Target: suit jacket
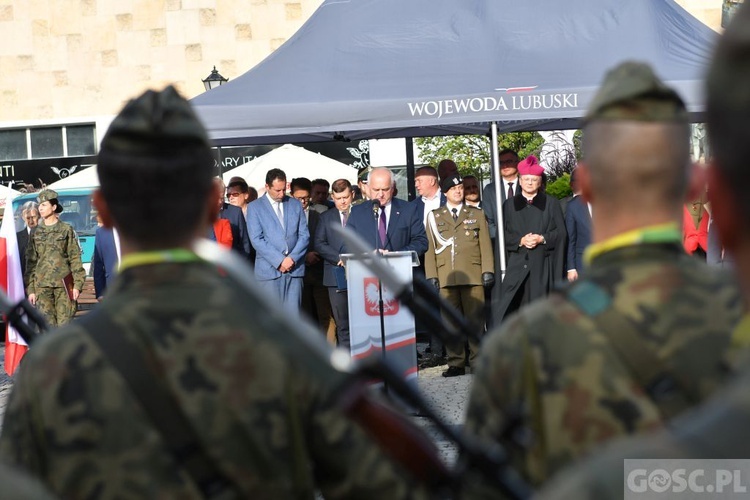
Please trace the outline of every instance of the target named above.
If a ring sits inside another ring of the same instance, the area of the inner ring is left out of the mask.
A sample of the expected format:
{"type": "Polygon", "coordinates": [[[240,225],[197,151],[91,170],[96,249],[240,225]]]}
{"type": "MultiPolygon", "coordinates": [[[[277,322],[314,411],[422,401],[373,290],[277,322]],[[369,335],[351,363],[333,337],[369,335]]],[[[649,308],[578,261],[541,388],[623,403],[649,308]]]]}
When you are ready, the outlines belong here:
{"type": "Polygon", "coordinates": [[[568,236],[567,253],[567,270],[576,269],[579,273],[583,268],[583,254],[586,247],[591,244],[591,218],[587,204],[582,200],[580,196],[575,196],[568,204],[567,210],[565,214],[565,224],[568,236]]]}
{"type": "Polygon", "coordinates": [[[223,203],[220,212],[219,218],[228,220],[232,230],[232,248],[249,260],[251,252],[250,239],[249,239],[247,223],[241,208],[231,205],[227,203],[223,203]]]}
{"type": "MultiPolygon", "coordinates": [[[[322,285],[323,283],[324,266],[323,261],[321,261],[313,265],[306,265],[304,280],[305,283],[315,285],[322,285]]],[[[308,212],[307,223],[310,236],[307,252],[314,251],[319,253],[319,250],[315,246],[314,236],[323,214],[311,209],[308,212]]]]}
{"type": "MultiPolygon", "coordinates": [[[[482,207],[486,215],[491,239],[495,239],[497,235],[497,206],[495,192],[494,182],[491,182],[484,187],[482,197],[482,207]]],[[[505,184],[503,182],[501,190],[501,207],[507,199],[507,193],[504,188],[505,184]]],[[[520,175],[514,183],[513,190],[516,195],[519,191],[518,183],[520,175]]]]}
{"type": "MultiPolygon", "coordinates": [[[[422,216],[416,205],[394,197],[391,202],[390,219],[387,223],[387,233],[385,245],[385,249],[391,251],[415,251],[419,256],[425,253],[428,246],[422,216]]],[[[378,224],[373,215],[373,202],[369,201],[353,207],[346,227],[355,231],[367,244],[370,248],[377,249],[377,234],[378,224]]]]}
{"type": "Polygon", "coordinates": [[[482,285],[482,273],[494,273],[494,257],[486,219],[482,210],[464,204],[458,214],[458,218],[455,222],[447,205],[433,211],[435,226],[428,217],[427,234],[429,249],[425,255],[425,269],[427,278],[438,278],[441,287],[472,285],[482,285]],[[441,238],[454,241],[453,252],[450,246],[437,253],[441,247],[436,231],[441,238]]]}
{"type": "MultiPolygon", "coordinates": [[[[425,205],[423,200],[421,196],[417,196],[415,199],[410,202],[411,203],[418,207],[419,213],[422,220],[424,220],[424,215],[425,205]]],[[[444,207],[447,201],[447,199],[444,193],[440,192],[440,202],[439,207],[444,207]]]]}
{"type": "Polygon", "coordinates": [[[340,254],[345,253],[343,240],[339,235],[334,232],[334,227],[341,227],[340,211],[333,209],[321,214],[317,228],[314,234],[314,249],[319,252],[324,262],[324,267],[323,284],[328,287],[337,287],[337,281],[334,273],[334,269],[337,265],[340,254]]]}
{"type": "Polygon", "coordinates": [[[112,281],[116,274],[119,260],[115,243],[113,230],[110,228],[100,227],[96,229],[94,249],[92,261],[94,284],[97,297],[101,297],[104,293],[106,288],[112,281]]]}
{"type": "Polygon", "coordinates": [[[22,230],[17,232],[17,238],[19,253],[20,262],[21,264],[22,276],[26,275],[25,269],[26,267],[26,249],[28,245],[29,239],[29,234],[28,230],[25,226],[22,230]]]}
{"type": "Polygon", "coordinates": [[[283,274],[277,269],[287,255],[291,258],[296,264],[290,273],[292,277],[303,277],[305,272],[304,258],[308,248],[310,237],[301,203],[295,199],[285,196],[282,201],[283,205],[284,226],[282,227],[268,197],[264,195],[251,203],[248,207],[248,226],[250,234],[250,240],[256,252],[255,265],[255,274],[257,279],[262,280],[276,279],[283,274]]]}

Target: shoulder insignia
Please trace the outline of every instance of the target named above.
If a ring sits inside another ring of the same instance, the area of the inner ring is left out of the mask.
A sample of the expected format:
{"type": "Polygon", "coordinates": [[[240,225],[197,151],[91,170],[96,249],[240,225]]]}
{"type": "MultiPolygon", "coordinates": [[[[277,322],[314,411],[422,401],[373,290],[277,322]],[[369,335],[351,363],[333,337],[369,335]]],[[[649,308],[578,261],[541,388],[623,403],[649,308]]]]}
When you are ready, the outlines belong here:
{"type": "Polygon", "coordinates": [[[566,293],[569,299],[576,304],[576,306],[589,316],[595,316],[605,311],[611,304],[611,297],[604,289],[590,282],[579,282],[569,288],[566,293]]]}

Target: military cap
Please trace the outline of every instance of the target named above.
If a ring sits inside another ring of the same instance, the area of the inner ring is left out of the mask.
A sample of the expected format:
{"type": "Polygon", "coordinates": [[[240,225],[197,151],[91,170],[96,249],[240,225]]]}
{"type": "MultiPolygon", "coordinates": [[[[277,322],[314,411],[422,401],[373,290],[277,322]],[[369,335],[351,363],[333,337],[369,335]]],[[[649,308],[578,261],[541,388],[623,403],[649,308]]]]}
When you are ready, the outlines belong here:
{"type": "Polygon", "coordinates": [[[363,167],[358,170],[358,182],[366,183],[368,182],[369,174],[372,169],[372,167],[368,166],[367,167],[363,167]]]}
{"type": "Polygon", "coordinates": [[[58,194],[53,190],[47,189],[43,189],[38,195],[37,199],[40,204],[44,202],[49,202],[56,205],[55,213],[59,213],[63,212],[63,208],[58,200],[58,194]]]}
{"type": "Polygon", "coordinates": [[[462,180],[459,174],[452,174],[447,177],[441,181],[441,191],[446,194],[451,188],[455,186],[462,185],[462,180]]]}
{"type": "Polygon", "coordinates": [[[176,90],[173,86],[167,86],[163,91],[148,90],[137,98],[129,101],[112,122],[102,141],[101,149],[127,155],[142,156],[161,156],[172,153],[167,150],[172,146],[178,146],[183,149],[189,146],[210,148],[210,143],[205,129],[190,105],[176,90]]]}
{"type": "Polygon", "coordinates": [[[650,66],[642,62],[627,61],[608,71],[603,82],[591,103],[584,119],[586,123],[595,120],[628,120],[650,122],[688,122],[688,117],[684,102],[674,90],[663,83],[655,74],[650,66]]]}

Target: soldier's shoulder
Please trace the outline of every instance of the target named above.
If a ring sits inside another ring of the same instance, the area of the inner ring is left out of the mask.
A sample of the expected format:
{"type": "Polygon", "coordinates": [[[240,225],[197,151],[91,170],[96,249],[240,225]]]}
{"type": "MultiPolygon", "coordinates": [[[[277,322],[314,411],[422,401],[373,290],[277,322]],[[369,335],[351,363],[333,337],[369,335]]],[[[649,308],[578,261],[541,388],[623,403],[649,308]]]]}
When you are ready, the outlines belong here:
{"type": "Polygon", "coordinates": [[[3,498],[17,500],[51,500],[55,498],[44,486],[40,480],[13,466],[0,463],[0,483],[2,483],[3,494],[3,498]]]}

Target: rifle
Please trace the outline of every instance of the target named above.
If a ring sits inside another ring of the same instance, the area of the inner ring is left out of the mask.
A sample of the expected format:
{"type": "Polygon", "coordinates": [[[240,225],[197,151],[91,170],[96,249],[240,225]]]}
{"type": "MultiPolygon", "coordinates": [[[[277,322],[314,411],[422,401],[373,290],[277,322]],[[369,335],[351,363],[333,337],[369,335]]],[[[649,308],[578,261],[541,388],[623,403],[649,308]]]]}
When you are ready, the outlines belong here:
{"type": "Polygon", "coordinates": [[[0,313],[4,316],[7,323],[14,327],[29,348],[39,336],[49,328],[46,321],[39,311],[31,305],[26,298],[15,304],[12,303],[6,293],[0,290],[0,313]],[[26,316],[30,322],[36,325],[36,330],[27,322],[22,319],[26,316]]]}
{"type": "MultiPolygon", "coordinates": [[[[456,443],[462,455],[468,458],[466,463],[486,476],[510,498],[523,499],[531,497],[531,490],[508,465],[505,453],[498,445],[491,449],[462,436],[440,420],[419,394],[381,358],[374,357],[366,362],[354,361],[345,350],[331,348],[313,325],[298,318],[291,319],[256,286],[251,268],[240,257],[208,240],[200,240],[193,247],[199,257],[223,270],[236,287],[248,300],[260,304],[268,313],[265,317],[277,327],[273,330],[259,329],[259,334],[276,345],[303,370],[324,386],[333,395],[342,411],[359,424],[392,458],[400,463],[416,478],[437,492],[456,491],[460,488],[461,475],[450,469],[442,462],[432,441],[402,414],[374,398],[366,383],[373,378],[382,379],[395,394],[432,421],[444,436],[456,443]]],[[[380,276],[384,283],[407,305],[414,301],[403,289],[392,286],[393,281],[387,272],[380,276]]],[[[456,313],[456,320],[466,326],[466,322],[456,313]]],[[[346,232],[347,242],[352,235],[346,232]]],[[[441,319],[436,322],[442,328],[441,319]]]]}

